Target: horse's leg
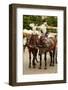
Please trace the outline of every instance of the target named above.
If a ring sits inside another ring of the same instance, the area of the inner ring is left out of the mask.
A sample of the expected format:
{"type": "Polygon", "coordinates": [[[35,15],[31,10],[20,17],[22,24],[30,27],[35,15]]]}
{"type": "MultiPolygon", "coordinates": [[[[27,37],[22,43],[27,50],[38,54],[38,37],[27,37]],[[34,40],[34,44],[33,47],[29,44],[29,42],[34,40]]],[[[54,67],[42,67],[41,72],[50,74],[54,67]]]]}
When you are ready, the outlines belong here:
{"type": "Polygon", "coordinates": [[[41,69],[42,63],[42,54],[39,54],[40,58],[40,64],[39,69],[41,69]]]}
{"type": "Polygon", "coordinates": [[[39,61],[37,59],[37,55],[36,57],[36,61],[38,64],[39,61]]]}
{"type": "Polygon", "coordinates": [[[52,52],[50,50],[49,54],[50,52],[51,61],[50,62],[50,66],[52,66],[52,52]]]}
{"type": "Polygon", "coordinates": [[[35,62],[35,58],[36,58],[34,54],[33,57],[33,63],[32,61],[33,65],[33,67],[34,69],[36,65],[35,62]]]}
{"type": "Polygon", "coordinates": [[[25,45],[23,45],[23,50],[25,53],[25,45]]]}
{"type": "Polygon", "coordinates": [[[53,50],[53,65],[51,66],[54,66],[54,61],[55,51],[55,47],[53,50]]]}
{"type": "Polygon", "coordinates": [[[35,57],[37,63],[38,63],[37,56],[38,49],[37,51],[36,49],[35,55],[36,59],[35,57]]]}
{"type": "Polygon", "coordinates": [[[33,68],[35,68],[35,64],[36,66],[35,62],[37,55],[37,50],[35,49],[34,48],[32,52],[33,56],[33,59],[32,64],[33,64],[33,68]]]}
{"type": "Polygon", "coordinates": [[[36,49],[34,49],[33,52],[33,67],[34,69],[36,65],[35,61],[35,59],[37,63],[38,62],[37,58],[37,54],[38,50],[36,49]]]}
{"type": "Polygon", "coordinates": [[[31,51],[29,51],[29,68],[31,68],[31,51]]]}
{"type": "Polygon", "coordinates": [[[46,51],[45,53],[45,59],[44,57],[45,61],[45,68],[43,69],[47,69],[47,65],[46,58],[46,51]]]}
{"type": "Polygon", "coordinates": [[[56,58],[56,65],[57,63],[57,49],[56,51],[55,54],[56,52],[55,58],[56,56],[55,60],[56,58]]]}

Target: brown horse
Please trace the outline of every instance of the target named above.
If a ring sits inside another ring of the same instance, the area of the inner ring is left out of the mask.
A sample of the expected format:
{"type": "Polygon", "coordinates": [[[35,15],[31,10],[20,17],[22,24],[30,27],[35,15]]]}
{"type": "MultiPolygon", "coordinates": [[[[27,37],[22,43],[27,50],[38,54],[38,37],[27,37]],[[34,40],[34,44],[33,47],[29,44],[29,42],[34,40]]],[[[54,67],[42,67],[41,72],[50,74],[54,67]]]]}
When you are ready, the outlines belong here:
{"type": "MultiPolygon", "coordinates": [[[[47,62],[46,55],[48,51],[50,54],[51,59],[50,64],[50,66],[54,66],[54,60],[56,45],[57,41],[55,40],[58,40],[54,37],[55,38],[52,37],[48,38],[45,36],[41,36],[39,39],[37,34],[33,35],[33,33],[28,40],[27,43],[27,45],[29,53],[29,68],[31,68],[31,61],[34,69],[36,65],[35,60],[38,62],[37,59],[37,54],[39,49],[40,63],[39,69],[41,69],[42,63],[42,54],[45,54],[45,70],[47,67],[47,62]],[[32,61],[31,54],[33,55],[33,59],[32,61]]],[[[57,64],[57,59],[56,62],[57,64]]]]}
{"type": "MultiPolygon", "coordinates": [[[[45,69],[47,69],[47,61],[46,56],[47,52],[49,52],[51,57],[51,59],[50,66],[54,66],[54,59],[56,46],[57,40],[56,42],[56,37],[52,37],[48,38],[45,36],[41,36],[38,43],[39,51],[40,60],[40,64],[39,69],[41,69],[42,63],[42,54],[45,54],[45,69]]],[[[57,61],[56,62],[57,64],[57,61]]]]}
{"type": "Polygon", "coordinates": [[[33,68],[35,68],[36,65],[35,60],[38,62],[37,59],[37,54],[38,50],[37,46],[38,40],[38,35],[35,34],[34,36],[33,33],[27,42],[27,45],[29,53],[29,68],[31,68],[31,61],[32,61],[33,68]],[[33,60],[30,59],[32,59],[31,57],[31,53],[33,55],[33,60]]]}

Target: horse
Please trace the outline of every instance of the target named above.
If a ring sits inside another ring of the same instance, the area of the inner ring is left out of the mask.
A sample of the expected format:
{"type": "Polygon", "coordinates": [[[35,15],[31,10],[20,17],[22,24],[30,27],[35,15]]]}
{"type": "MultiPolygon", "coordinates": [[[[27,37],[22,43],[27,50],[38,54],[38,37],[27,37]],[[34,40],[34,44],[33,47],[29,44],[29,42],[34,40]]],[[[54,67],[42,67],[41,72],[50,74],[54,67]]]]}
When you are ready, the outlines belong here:
{"type": "MultiPolygon", "coordinates": [[[[40,68],[41,70],[42,60],[42,54],[45,54],[45,69],[47,68],[47,64],[46,60],[47,62],[46,57],[47,52],[49,52],[51,57],[50,66],[54,66],[54,60],[56,45],[56,41],[57,43],[55,36],[54,38],[52,37],[47,38],[47,37],[42,35],[41,34],[40,39],[37,34],[31,34],[31,35],[27,40],[26,46],[28,47],[29,57],[29,68],[31,68],[31,60],[32,60],[32,64],[34,69],[36,65],[35,60],[38,62],[37,59],[37,54],[39,50],[40,62],[39,70],[40,68]],[[31,58],[31,53],[33,56],[33,60],[31,58]],[[53,60],[52,58],[53,55],[53,60]]],[[[57,59],[56,62],[57,64],[57,59]]]]}
{"type": "MultiPolygon", "coordinates": [[[[54,66],[54,59],[56,47],[57,41],[56,37],[49,37],[49,38],[43,35],[42,35],[39,40],[38,44],[39,52],[40,60],[40,64],[39,69],[41,69],[42,63],[42,54],[44,54],[45,56],[44,60],[45,58],[45,69],[47,69],[47,61],[46,56],[47,52],[51,53],[50,54],[51,59],[50,64],[50,66],[54,66]],[[53,57],[53,58],[52,59],[52,57],[53,57]]],[[[57,64],[57,59],[56,62],[57,64]]]]}
{"type": "Polygon", "coordinates": [[[38,50],[37,46],[38,40],[38,35],[36,34],[34,35],[32,34],[29,39],[28,38],[27,44],[29,55],[29,68],[31,68],[31,61],[32,57],[31,59],[31,53],[33,56],[33,58],[32,63],[34,69],[36,65],[35,61],[38,62],[37,57],[38,50]]]}

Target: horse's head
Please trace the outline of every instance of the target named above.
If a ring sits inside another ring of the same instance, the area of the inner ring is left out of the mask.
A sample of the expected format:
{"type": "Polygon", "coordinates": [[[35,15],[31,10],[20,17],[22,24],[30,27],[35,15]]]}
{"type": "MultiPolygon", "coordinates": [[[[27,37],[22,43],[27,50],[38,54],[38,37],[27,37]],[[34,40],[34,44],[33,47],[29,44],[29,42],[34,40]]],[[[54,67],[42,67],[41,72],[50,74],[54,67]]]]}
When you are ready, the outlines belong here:
{"type": "Polygon", "coordinates": [[[45,36],[41,36],[40,39],[40,44],[44,44],[45,42],[45,36]]]}
{"type": "Polygon", "coordinates": [[[46,37],[42,35],[39,39],[38,46],[39,47],[47,47],[47,37],[46,37]]]}

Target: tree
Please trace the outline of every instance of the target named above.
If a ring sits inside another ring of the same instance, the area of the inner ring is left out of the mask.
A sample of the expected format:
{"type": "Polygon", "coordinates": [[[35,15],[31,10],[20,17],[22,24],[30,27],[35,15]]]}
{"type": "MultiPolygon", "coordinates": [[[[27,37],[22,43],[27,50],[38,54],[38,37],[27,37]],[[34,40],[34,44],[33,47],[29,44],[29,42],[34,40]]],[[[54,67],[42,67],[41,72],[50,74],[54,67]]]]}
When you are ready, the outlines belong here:
{"type": "Polygon", "coordinates": [[[52,26],[57,27],[57,17],[55,16],[42,16],[30,15],[24,15],[23,18],[23,29],[28,29],[28,30],[32,28],[28,25],[31,23],[34,23],[36,25],[40,25],[44,23],[45,22],[47,22],[48,26],[52,26]],[[43,19],[41,18],[44,17],[43,19]]]}
{"type": "Polygon", "coordinates": [[[57,26],[57,17],[55,16],[48,16],[46,22],[47,20],[47,24],[50,26],[58,27],[57,26]]]}
{"type": "Polygon", "coordinates": [[[35,24],[40,25],[42,24],[42,17],[40,16],[26,15],[24,15],[23,18],[23,28],[26,29],[24,28],[29,29],[30,29],[32,28],[28,25],[31,23],[35,23],[33,24],[37,25],[35,24]]]}

